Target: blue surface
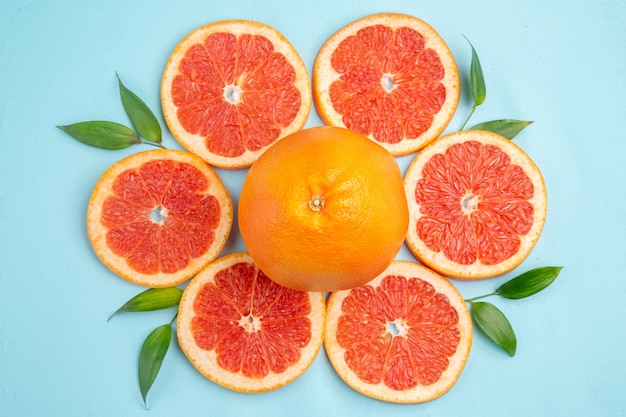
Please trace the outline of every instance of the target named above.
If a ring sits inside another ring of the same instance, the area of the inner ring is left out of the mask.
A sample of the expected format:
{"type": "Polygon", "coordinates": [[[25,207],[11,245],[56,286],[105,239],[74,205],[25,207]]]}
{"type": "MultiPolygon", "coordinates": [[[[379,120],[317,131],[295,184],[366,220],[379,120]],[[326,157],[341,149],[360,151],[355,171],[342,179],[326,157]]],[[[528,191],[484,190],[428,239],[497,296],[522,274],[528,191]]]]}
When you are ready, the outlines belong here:
{"type": "MultiPolygon", "coordinates": [[[[198,374],[174,343],[148,398],[151,416],[251,415],[294,416],[457,415],[504,416],[626,416],[626,350],[624,252],[626,233],[625,141],[626,87],[626,2],[608,0],[549,2],[544,0],[448,2],[387,0],[272,2],[232,0],[221,3],[194,0],[141,2],[118,0],[102,2],[4,0],[0,14],[0,416],[147,416],[138,388],[136,368],[140,343],[153,328],[170,320],[175,311],[120,315],[107,323],[108,315],[141,289],[114,276],[94,256],[85,232],[85,209],[94,184],[106,168],[126,155],[148,147],[109,152],[81,145],[54,126],[98,118],[128,123],[118,98],[115,72],[161,117],[158,86],[164,65],[175,44],[191,30],[208,22],[230,18],[259,20],[280,30],[300,52],[310,70],[319,46],[336,30],[355,19],[374,12],[394,11],[416,15],[430,23],[447,40],[466,82],[471,55],[464,34],[478,50],[487,83],[487,99],[474,115],[473,123],[506,117],[536,121],[515,139],[543,171],[549,194],[548,218],[541,238],[529,258],[513,273],[495,280],[456,284],[466,298],[489,292],[511,276],[536,266],[559,265],[566,267],[551,288],[531,298],[515,301],[492,299],[507,315],[518,335],[518,354],[512,359],[476,333],[468,364],[454,388],[442,398],[423,405],[401,406],[375,401],[354,392],[337,377],[322,352],[304,376],[279,391],[255,396],[221,389],[198,374]]],[[[219,171],[235,200],[246,171],[219,171]]],[[[470,107],[469,90],[465,87],[457,113],[447,131],[458,130],[470,107]]],[[[225,252],[244,249],[235,229],[225,252]]],[[[179,147],[167,132],[164,141],[169,148],[179,147]]],[[[320,125],[320,119],[312,112],[307,126],[320,125]]],[[[398,257],[411,259],[405,248],[398,257]]],[[[400,158],[403,168],[411,158],[400,158]]]]}

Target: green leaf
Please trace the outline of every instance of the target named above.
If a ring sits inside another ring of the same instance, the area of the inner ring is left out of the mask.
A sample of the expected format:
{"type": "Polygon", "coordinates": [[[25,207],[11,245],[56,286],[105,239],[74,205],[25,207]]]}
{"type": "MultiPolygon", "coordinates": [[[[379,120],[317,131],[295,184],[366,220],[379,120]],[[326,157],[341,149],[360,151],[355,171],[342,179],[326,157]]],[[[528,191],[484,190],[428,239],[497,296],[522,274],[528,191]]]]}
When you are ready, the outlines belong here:
{"type": "Polygon", "coordinates": [[[116,314],[122,312],[141,312],[157,310],[169,308],[178,305],[183,291],[177,287],[170,287],[168,288],[151,288],[146,290],[129,300],[110,316],[109,320],[116,314]]]}
{"type": "Polygon", "coordinates": [[[125,87],[118,74],[118,82],[121,100],[124,108],[131,121],[132,124],[140,136],[151,142],[157,143],[161,143],[162,137],[162,131],[157,119],[153,113],[144,102],[132,91],[125,87]]]}
{"type": "Polygon", "coordinates": [[[474,101],[475,106],[481,105],[484,101],[486,97],[486,87],[482,69],[479,58],[476,51],[470,41],[466,38],[472,50],[472,56],[470,68],[470,82],[471,90],[474,101]]]}
{"type": "Polygon", "coordinates": [[[511,356],[515,356],[517,342],[515,334],[509,321],[499,309],[492,304],[487,302],[471,302],[472,310],[475,321],[479,329],[483,331],[487,336],[511,356]]]}
{"type": "Polygon", "coordinates": [[[500,135],[509,139],[513,139],[522,130],[533,122],[531,121],[526,121],[510,119],[502,119],[498,120],[490,121],[478,124],[470,128],[472,130],[483,130],[492,132],[500,135]]]}
{"type": "Polygon", "coordinates": [[[151,332],[145,340],[140,353],[138,370],[139,384],[142,397],[145,405],[147,395],[160,370],[163,360],[168,350],[172,335],[172,331],[171,324],[166,324],[158,327],[151,332]]]}
{"type": "Polygon", "coordinates": [[[88,121],[57,127],[76,139],[85,144],[96,147],[109,150],[117,150],[126,148],[134,144],[142,143],[135,132],[131,129],[118,123],[106,121],[88,121]]]}
{"type": "Polygon", "coordinates": [[[563,267],[548,266],[536,268],[525,272],[518,276],[506,282],[496,289],[496,293],[508,299],[519,299],[533,295],[541,291],[550,285],[557,277],[563,267]]]}

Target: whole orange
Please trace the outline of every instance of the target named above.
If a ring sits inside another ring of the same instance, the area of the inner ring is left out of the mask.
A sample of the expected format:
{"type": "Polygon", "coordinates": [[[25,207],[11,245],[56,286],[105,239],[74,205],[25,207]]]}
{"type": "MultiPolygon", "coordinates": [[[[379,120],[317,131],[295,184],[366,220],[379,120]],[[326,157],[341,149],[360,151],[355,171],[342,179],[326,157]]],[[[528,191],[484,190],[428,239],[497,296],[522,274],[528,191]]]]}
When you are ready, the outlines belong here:
{"type": "Polygon", "coordinates": [[[368,282],[382,272],[394,259],[402,244],[408,229],[408,208],[400,169],[393,156],[381,146],[361,134],[343,128],[322,126],[302,130],[285,137],[271,146],[252,165],[244,181],[238,207],[238,221],[243,240],[251,256],[265,274],[280,285],[297,290],[329,292],[353,288],[368,282]]]}

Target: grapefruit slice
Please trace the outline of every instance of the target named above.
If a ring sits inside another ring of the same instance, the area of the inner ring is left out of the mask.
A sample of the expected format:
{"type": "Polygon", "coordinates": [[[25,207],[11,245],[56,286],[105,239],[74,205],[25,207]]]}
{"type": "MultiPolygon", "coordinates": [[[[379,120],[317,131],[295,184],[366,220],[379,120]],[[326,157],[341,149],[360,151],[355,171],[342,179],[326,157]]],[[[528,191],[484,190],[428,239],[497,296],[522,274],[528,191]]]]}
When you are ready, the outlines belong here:
{"type": "Polygon", "coordinates": [[[543,228],[547,209],[547,197],[545,184],[540,170],[524,151],[508,139],[491,132],[470,130],[449,134],[438,139],[421,151],[411,163],[405,175],[405,185],[410,214],[409,230],[406,241],[409,248],[420,261],[446,276],[464,279],[484,278],[496,276],[510,271],[522,262],[532,250],[543,228]]]}
{"type": "Polygon", "coordinates": [[[445,128],[453,116],[459,102],[460,84],[457,66],[447,45],[434,29],[418,18],[401,14],[385,13],[367,16],[347,25],[331,36],[320,49],[313,67],[313,95],[317,110],[321,118],[326,124],[348,128],[369,137],[379,143],[394,155],[404,155],[418,150],[438,136],[445,128]]]}
{"type": "Polygon", "coordinates": [[[87,227],[88,235],[96,254],[105,265],[126,280],[146,287],[168,287],[184,282],[219,255],[229,235],[233,219],[233,207],[229,194],[218,176],[205,161],[187,152],[172,150],[151,150],[137,153],[120,160],[104,172],[94,189],[87,209],[87,227]]]}
{"type": "Polygon", "coordinates": [[[305,292],[288,289],[273,282],[259,269],[248,253],[236,253],[219,258],[204,269],[188,284],[181,299],[177,324],[177,333],[180,346],[192,364],[207,378],[220,385],[235,391],[255,393],[273,390],[290,383],[305,372],[314,360],[322,345],[325,313],[324,293],[305,292]]]}
{"type": "Polygon", "coordinates": [[[212,165],[228,168],[238,168],[249,166],[269,145],[288,134],[299,130],[305,123],[311,107],[311,91],[309,75],[301,57],[285,37],[272,27],[256,22],[241,20],[230,20],[211,23],[190,32],[174,49],[165,67],[161,85],[161,101],[165,120],[174,137],[188,150],[200,156],[212,165]]]}
{"type": "Polygon", "coordinates": [[[463,298],[451,283],[433,271],[415,262],[394,261],[383,273],[366,285],[349,290],[332,293],[328,299],[324,345],[331,363],[341,378],[355,390],[367,396],[384,401],[400,403],[419,403],[433,400],[450,390],[461,374],[469,355],[472,339],[472,324],[469,312],[463,298]]]}

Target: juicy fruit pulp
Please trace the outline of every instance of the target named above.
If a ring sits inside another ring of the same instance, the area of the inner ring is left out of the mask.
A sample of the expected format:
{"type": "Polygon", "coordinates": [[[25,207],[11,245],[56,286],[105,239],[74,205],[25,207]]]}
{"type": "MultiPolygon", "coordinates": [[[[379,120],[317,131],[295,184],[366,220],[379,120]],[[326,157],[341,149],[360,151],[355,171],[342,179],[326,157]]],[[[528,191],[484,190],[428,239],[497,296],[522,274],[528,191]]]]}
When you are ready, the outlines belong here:
{"type": "Polygon", "coordinates": [[[273,28],[256,22],[244,21],[223,21],[209,24],[195,30],[179,43],[167,64],[162,81],[162,102],[166,122],[179,142],[188,149],[204,158],[213,165],[236,168],[250,165],[267,146],[286,135],[301,128],[305,122],[311,106],[311,96],[308,73],[299,55],[284,37],[273,28]]]}
{"type": "Polygon", "coordinates": [[[401,248],[408,225],[408,210],[400,170],[394,158],[384,149],[364,136],[346,129],[333,127],[314,127],[292,134],[273,145],[253,164],[243,184],[239,202],[239,227],[246,247],[259,266],[271,279],[284,286],[298,290],[327,292],[356,287],[372,279],[388,266],[401,248]]]}
{"type": "Polygon", "coordinates": [[[272,390],[290,382],[306,370],[313,360],[321,347],[325,309],[323,294],[297,291],[282,287],[270,280],[255,264],[248,254],[236,253],[219,259],[202,271],[193,279],[185,290],[181,301],[177,328],[181,347],[198,370],[214,382],[236,391],[257,392],[272,390]]]}
{"type": "Polygon", "coordinates": [[[405,177],[407,196],[412,215],[412,220],[407,237],[409,247],[419,259],[436,270],[455,277],[464,278],[489,277],[509,271],[519,264],[528,254],[536,242],[544,224],[547,204],[544,181],[537,167],[521,149],[508,140],[493,133],[478,131],[464,131],[442,137],[421,152],[410,166],[405,177]]]}
{"type": "Polygon", "coordinates": [[[446,279],[418,264],[404,261],[395,261],[380,276],[363,286],[351,290],[334,293],[329,296],[326,327],[325,346],[332,364],[345,382],[359,392],[374,398],[392,402],[417,403],[431,400],[448,391],[459,377],[469,354],[472,336],[471,319],[463,298],[446,279]]]}
{"type": "Polygon", "coordinates": [[[445,43],[430,26],[415,17],[397,14],[380,14],[366,17],[349,24],[331,37],[320,50],[314,66],[313,77],[314,97],[318,111],[326,124],[345,127],[367,136],[378,142],[395,155],[403,155],[418,150],[441,133],[452,117],[458,103],[460,90],[458,72],[452,55],[445,43]]]}
{"type": "Polygon", "coordinates": [[[225,243],[232,223],[232,203],[220,179],[205,162],[190,154],[171,150],[156,150],[137,153],[118,162],[106,171],[95,188],[88,209],[88,233],[96,252],[106,265],[126,279],[141,285],[156,287],[165,287],[183,282],[218,255],[225,243]]]}

